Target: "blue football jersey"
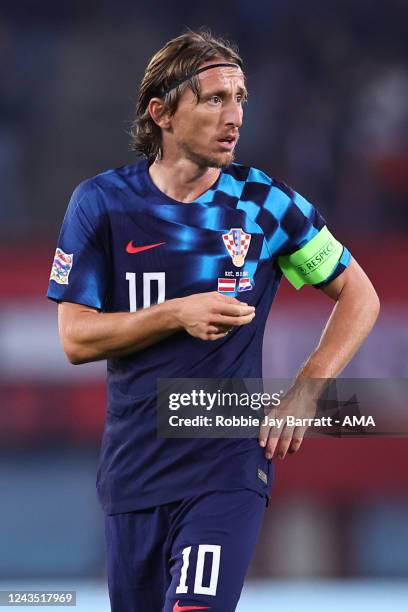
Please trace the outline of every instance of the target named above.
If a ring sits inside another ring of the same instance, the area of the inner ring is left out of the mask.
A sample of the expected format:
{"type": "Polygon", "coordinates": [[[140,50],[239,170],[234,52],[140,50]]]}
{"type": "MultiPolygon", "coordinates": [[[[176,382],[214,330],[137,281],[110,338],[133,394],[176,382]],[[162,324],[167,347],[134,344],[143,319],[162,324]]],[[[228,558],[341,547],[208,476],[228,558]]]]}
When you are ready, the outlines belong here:
{"type": "MultiPolygon", "coordinates": [[[[150,178],[147,160],[135,164],[107,171],[81,183],[74,191],[64,219],[52,268],[48,293],[52,300],[79,303],[108,312],[136,311],[164,301],[197,293],[215,291],[238,298],[256,307],[256,316],[250,324],[235,329],[225,337],[216,341],[203,341],[181,331],[145,349],[126,356],[108,359],[108,403],[97,478],[97,489],[102,506],[108,514],[130,511],[166,503],[209,490],[247,488],[267,495],[272,479],[271,467],[256,439],[164,439],[156,436],[156,383],[158,378],[262,378],[262,344],[265,324],[282,275],[277,257],[296,252],[314,238],[325,225],[325,221],[311,203],[285,185],[276,181],[257,169],[236,164],[223,168],[214,185],[192,203],[181,203],[162,193],[150,178]]],[[[350,261],[350,254],[346,248],[322,285],[331,281],[343,271],[350,261]]]]}

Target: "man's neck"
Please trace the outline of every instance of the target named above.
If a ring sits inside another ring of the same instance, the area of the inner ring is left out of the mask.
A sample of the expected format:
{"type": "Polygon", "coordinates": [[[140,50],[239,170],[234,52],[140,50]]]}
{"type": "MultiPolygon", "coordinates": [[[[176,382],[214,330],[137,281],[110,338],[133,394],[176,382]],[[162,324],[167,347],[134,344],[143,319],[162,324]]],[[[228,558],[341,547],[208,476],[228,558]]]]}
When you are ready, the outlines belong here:
{"type": "Polygon", "coordinates": [[[189,203],[195,200],[215,183],[220,173],[220,169],[209,167],[201,168],[189,160],[183,159],[176,161],[169,162],[164,159],[153,162],[149,168],[149,174],[155,185],[165,194],[175,200],[185,203],[189,203]]]}

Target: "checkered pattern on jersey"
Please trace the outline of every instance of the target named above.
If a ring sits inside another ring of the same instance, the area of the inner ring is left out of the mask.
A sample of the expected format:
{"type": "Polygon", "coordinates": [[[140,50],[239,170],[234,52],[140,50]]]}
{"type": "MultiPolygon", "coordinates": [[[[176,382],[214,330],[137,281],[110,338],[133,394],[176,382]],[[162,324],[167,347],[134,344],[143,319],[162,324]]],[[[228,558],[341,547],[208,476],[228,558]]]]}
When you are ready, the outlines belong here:
{"type": "Polygon", "coordinates": [[[239,164],[232,164],[229,168],[224,168],[219,180],[214,189],[211,189],[197,200],[203,203],[214,203],[244,211],[257,227],[257,233],[262,232],[265,237],[265,246],[260,259],[264,259],[294,252],[311,240],[326,223],[324,219],[312,205],[306,199],[286,185],[269,177],[260,170],[243,166],[239,164]]]}

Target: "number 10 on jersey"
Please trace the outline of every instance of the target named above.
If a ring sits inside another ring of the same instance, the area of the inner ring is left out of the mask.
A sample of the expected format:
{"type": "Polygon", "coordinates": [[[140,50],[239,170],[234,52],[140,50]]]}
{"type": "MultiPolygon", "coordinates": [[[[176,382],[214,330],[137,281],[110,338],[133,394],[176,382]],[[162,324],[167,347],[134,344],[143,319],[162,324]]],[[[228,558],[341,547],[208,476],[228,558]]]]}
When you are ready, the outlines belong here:
{"type": "Polygon", "coordinates": [[[147,308],[151,306],[151,285],[153,281],[157,282],[157,300],[153,303],[158,304],[165,302],[165,272],[144,272],[142,278],[138,274],[138,281],[136,278],[136,273],[132,272],[126,272],[126,279],[129,285],[129,308],[130,312],[135,312],[137,309],[137,301],[136,299],[138,287],[142,287],[143,295],[143,308],[147,308]]]}

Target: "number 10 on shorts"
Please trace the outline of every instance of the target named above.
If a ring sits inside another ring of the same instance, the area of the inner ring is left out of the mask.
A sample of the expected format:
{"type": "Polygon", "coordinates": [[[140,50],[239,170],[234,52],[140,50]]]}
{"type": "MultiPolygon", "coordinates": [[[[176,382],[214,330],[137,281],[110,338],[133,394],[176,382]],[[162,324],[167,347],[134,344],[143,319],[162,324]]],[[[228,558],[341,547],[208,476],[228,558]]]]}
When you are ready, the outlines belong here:
{"type": "MultiPolygon", "coordinates": [[[[221,545],[212,545],[200,544],[198,547],[197,562],[194,583],[194,594],[199,594],[215,596],[216,594],[219,573],[221,545]],[[203,586],[203,579],[205,558],[207,554],[211,555],[211,566],[210,581],[208,586],[203,586]]],[[[176,594],[188,594],[187,579],[190,555],[192,546],[183,549],[182,553],[183,557],[183,563],[181,569],[179,586],[176,589],[176,594]]]]}

